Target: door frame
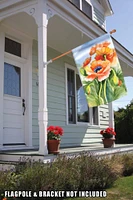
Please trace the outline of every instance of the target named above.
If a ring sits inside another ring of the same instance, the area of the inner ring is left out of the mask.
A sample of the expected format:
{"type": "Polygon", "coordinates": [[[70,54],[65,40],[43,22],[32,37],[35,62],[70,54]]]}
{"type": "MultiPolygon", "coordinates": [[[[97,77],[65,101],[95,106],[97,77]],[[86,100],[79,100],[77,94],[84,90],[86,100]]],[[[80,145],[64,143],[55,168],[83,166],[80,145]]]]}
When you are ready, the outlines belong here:
{"type": "MultiPolygon", "coordinates": [[[[23,63],[16,61],[16,59],[12,56],[11,56],[6,53],[5,54],[4,63],[6,63],[17,67],[20,68],[21,73],[20,74],[20,89],[21,93],[20,97],[14,96],[12,95],[4,94],[4,90],[3,92],[3,96],[4,100],[7,99],[11,99],[17,101],[16,99],[19,99],[21,102],[21,107],[22,105],[22,99],[25,99],[26,102],[24,103],[27,104],[27,99],[26,93],[27,87],[26,87],[28,83],[27,76],[26,77],[27,72],[26,74],[27,71],[23,63]]],[[[24,144],[26,142],[25,137],[26,128],[25,124],[27,116],[27,110],[26,111],[24,116],[22,116],[22,122],[21,120],[22,126],[24,140],[24,144]]],[[[9,145],[8,144],[6,145],[5,145],[3,140],[3,144],[4,146],[8,146],[10,145],[10,143],[9,141],[9,145]]],[[[18,144],[16,143],[16,145],[20,145],[18,144]]],[[[4,82],[4,79],[3,77],[3,81],[4,82]]],[[[26,108],[27,108],[27,105],[26,104],[26,108]]],[[[23,113],[23,108],[22,111],[23,113]]],[[[4,77],[4,75],[2,76],[4,77]]],[[[3,83],[3,85],[5,84],[3,83]]],[[[14,144],[13,146],[15,146],[14,144]]],[[[3,114],[4,116],[4,113],[3,114]]],[[[4,121],[3,122],[4,124],[4,121]]]]}
{"type": "MultiPolygon", "coordinates": [[[[3,91],[4,83],[4,63],[7,59],[12,62],[13,60],[13,63],[21,63],[22,66],[23,64],[23,69],[25,70],[24,74],[27,81],[22,80],[22,81],[26,82],[24,83],[26,90],[24,96],[25,98],[26,96],[26,105],[27,109],[26,110],[26,114],[24,119],[25,133],[24,137],[25,139],[25,146],[19,146],[19,149],[23,149],[27,147],[32,147],[32,39],[21,33],[16,30],[15,30],[10,27],[4,26],[5,25],[0,25],[0,73],[0,84],[1,82],[0,89],[0,115],[0,149],[8,149],[8,147],[3,146],[3,107],[4,89],[3,91]],[[20,57],[10,54],[4,51],[5,37],[7,37],[15,41],[19,41],[21,43],[22,49],[22,56],[20,57]]],[[[16,150],[18,147],[18,145],[16,145],[16,150]]],[[[13,148],[15,149],[15,144],[13,148]]]]}

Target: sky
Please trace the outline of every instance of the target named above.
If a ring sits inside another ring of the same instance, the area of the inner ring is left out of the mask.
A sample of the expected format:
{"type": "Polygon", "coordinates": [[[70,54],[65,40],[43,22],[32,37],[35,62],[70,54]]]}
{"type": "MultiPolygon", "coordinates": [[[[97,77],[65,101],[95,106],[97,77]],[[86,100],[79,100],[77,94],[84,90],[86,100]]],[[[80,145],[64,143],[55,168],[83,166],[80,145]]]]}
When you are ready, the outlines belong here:
{"type": "MultiPolygon", "coordinates": [[[[127,49],[132,53],[133,53],[133,0],[110,0],[111,5],[114,13],[112,16],[108,16],[106,19],[106,27],[108,32],[109,32],[114,29],[116,29],[116,33],[113,34],[113,37],[119,42],[127,49]]],[[[128,91],[127,95],[113,102],[113,106],[114,110],[117,110],[119,108],[124,107],[128,104],[130,103],[130,102],[133,98],[133,78],[131,77],[125,77],[125,83],[128,91]]]]}

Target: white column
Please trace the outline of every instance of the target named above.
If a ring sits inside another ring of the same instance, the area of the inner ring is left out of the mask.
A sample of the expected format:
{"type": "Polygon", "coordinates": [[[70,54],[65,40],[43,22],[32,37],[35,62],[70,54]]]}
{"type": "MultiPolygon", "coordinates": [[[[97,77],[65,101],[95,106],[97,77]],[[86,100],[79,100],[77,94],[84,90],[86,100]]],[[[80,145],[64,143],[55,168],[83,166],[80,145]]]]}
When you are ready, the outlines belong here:
{"type": "Polygon", "coordinates": [[[47,62],[47,14],[45,13],[46,9],[46,1],[42,0],[39,0],[38,3],[38,65],[39,73],[38,71],[39,79],[39,108],[38,113],[39,131],[39,153],[43,155],[45,155],[48,153],[47,150],[47,129],[48,119],[47,100],[47,65],[44,65],[45,62],[47,62]]]}
{"type": "MultiPolygon", "coordinates": [[[[113,102],[109,103],[109,126],[110,128],[114,128],[114,114],[113,107],[113,103],[111,103],[113,102]]],[[[115,147],[115,143],[114,141],[113,147],[115,147]]],[[[112,137],[115,138],[115,136],[112,137]]]]}
{"type": "Polygon", "coordinates": [[[113,102],[109,103],[109,126],[110,128],[114,128],[114,114],[113,107],[113,103],[111,103],[113,102]]]}

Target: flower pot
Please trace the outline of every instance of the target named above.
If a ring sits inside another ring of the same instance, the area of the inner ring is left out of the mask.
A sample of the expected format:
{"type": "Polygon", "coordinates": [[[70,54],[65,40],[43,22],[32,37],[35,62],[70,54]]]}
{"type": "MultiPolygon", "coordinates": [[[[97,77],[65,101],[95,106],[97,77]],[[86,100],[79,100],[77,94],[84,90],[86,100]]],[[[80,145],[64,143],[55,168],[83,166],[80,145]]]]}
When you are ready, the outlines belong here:
{"type": "Polygon", "coordinates": [[[58,154],[59,152],[60,140],[48,140],[47,143],[48,153],[51,154],[58,154]]]}
{"type": "Polygon", "coordinates": [[[104,148],[110,148],[114,146],[115,138],[103,138],[102,141],[103,139],[104,148]]]}

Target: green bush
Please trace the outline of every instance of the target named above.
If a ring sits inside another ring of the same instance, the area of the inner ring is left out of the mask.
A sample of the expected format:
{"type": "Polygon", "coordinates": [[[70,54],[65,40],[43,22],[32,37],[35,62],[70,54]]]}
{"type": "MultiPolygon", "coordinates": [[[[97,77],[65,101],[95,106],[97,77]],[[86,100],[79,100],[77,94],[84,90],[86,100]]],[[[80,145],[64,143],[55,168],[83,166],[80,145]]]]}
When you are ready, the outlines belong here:
{"type": "Polygon", "coordinates": [[[123,170],[123,175],[125,176],[129,176],[133,174],[133,154],[126,154],[122,156],[123,170]]]}
{"type": "Polygon", "coordinates": [[[34,164],[26,164],[25,166],[25,170],[21,170],[21,174],[19,179],[18,181],[17,190],[27,190],[35,191],[44,190],[81,190],[102,189],[107,187],[111,185],[115,180],[116,179],[111,170],[102,159],[97,159],[99,158],[89,155],[85,154],[81,154],[83,155],[72,157],[74,158],[68,158],[67,156],[63,156],[59,157],[52,163],[45,165],[43,163],[39,163],[35,162],[34,164]]]}
{"type": "Polygon", "coordinates": [[[77,163],[80,167],[80,179],[79,190],[96,190],[103,189],[111,185],[116,179],[110,168],[108,166],[104,161],[104,159],[99,159],[99,158],[92,155],[88,155],[84,154],[82,156],[78,158],[77,163]]]}
{"type": "Polygon", "coordinates": [[[114,155],[110,157],[105,157],[104,160],[105,164],[108,165],[112,172],[116,177],[117,178],[121,177],[123,174],[124,168],[122,160],[122,155],[114,154],[116,155],[114,155]]]}
{"type": "Polygon", "coordinates": [[[4,192],[6,190],[14,190],[15,189],[17,176],[16,174],[10,171],[6,171],[8,170],[4,171],[0,171],[0,194],[4,192]]]}

